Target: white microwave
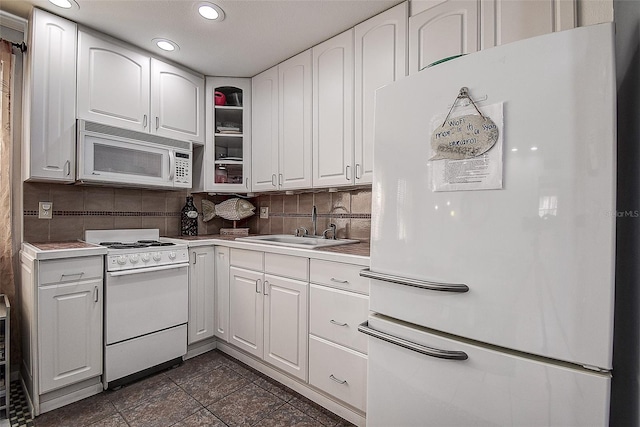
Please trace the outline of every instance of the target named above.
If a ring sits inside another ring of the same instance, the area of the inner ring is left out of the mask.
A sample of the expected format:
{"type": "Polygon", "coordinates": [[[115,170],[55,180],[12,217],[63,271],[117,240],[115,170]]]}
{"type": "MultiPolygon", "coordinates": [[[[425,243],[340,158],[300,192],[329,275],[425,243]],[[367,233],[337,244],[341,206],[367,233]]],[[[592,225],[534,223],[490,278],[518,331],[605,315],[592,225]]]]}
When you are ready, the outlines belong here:
{"type": "Polygon", "coordinates": [[[106,183],[147,188],[159,187],[164,188],[192,188],[192,143],[124,129],[83,120],[78,120],[78,174],[77,179],[84,183],[106,183]]]}

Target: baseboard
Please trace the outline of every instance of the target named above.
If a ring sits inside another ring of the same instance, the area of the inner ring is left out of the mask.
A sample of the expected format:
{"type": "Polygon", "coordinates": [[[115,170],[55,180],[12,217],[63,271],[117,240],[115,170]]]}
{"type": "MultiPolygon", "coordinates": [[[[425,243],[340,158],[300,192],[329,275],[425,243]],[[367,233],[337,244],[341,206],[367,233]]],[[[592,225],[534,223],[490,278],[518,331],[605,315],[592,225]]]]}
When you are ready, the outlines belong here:
{"type": "Polygon", "coordinates": [[[355,411],[311,387],[311,386],[294,379],[271,367],[262,361],[250,356],[230,345],[226,343],[218,341],[217,348],[221,351],[272,378],[327,409],[359,427],[365,427],[366,423],[366,419],[364,415],[355,411]]]}
{"type": "Polygon", "coordinates": [[[21,374],[19,379],[23,392],[23,393],[27,402],[27,403],[31,417],[32,418],[34,418],[36,414],[35,415],[34,405],[31,398],[30,394],[28,393],[26,385],[24,381],[24,379],[21,374]]]}
{"type": "Polygon", "coordinates": [[[211,338],[206,340],[201,341],[188,345],[186,355],[182,358],[185,360],[198,356],[214,349],[216,349],[216,342],[217,342],[215,338],[211,338]]]}

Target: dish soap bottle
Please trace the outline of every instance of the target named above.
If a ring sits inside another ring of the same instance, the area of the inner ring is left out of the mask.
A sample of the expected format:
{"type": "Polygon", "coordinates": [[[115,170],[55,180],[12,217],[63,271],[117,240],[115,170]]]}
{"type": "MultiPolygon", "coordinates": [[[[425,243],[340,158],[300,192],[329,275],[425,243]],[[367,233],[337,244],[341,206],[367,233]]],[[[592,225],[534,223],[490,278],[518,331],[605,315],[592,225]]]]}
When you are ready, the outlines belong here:
{"type": "Polygon", "coordinates": [[[181,212],[181,235],[186,236],[198,236],[198,212],[193,202],[193,196],[186,196],[186,203],[181,212]]]}

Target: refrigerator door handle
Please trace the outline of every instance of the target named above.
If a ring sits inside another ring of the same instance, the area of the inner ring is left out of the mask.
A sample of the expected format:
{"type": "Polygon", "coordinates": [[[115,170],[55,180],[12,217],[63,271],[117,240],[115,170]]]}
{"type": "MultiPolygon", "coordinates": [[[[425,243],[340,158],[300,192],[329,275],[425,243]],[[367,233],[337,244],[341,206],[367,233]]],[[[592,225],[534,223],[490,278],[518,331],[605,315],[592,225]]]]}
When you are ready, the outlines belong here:
{"type": "Polygon", "coordinates": [[[370,269],[364,269],[360,271],[360,276],[373,279],[409,286],[430,290],[438,291],[462,293],[469,291],[469,287],[464,284],[455,284],[432,282],[395,276],[371,271],[370,269]]]}
{"type": "Polygon", "coordinates": [[[439,349],[422,345],[373,329],[368,326],[368,321],[366,321],[358,326],[358,331],[365,334],[418,353],[432,357],[451,360],[467,360],[468,356],[464,351],[452,351],[439,349]]]}

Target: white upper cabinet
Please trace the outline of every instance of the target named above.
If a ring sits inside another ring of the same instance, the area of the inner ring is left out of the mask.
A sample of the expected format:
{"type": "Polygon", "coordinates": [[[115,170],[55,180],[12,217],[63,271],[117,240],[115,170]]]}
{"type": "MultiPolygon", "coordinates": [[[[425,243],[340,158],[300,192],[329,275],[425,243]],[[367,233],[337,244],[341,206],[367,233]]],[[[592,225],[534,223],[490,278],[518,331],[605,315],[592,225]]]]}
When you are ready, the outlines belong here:
{"type": "Polygon", "coordinates": [[[311,187],[312,95],[311,62],[311,50],[308,50],[256,76],[252,80],[254,119],[252,123],[254,136],[252,148],[252,157],[261,161],[253,163],[253,191],[302,189],[311,187]]]}
{"type": "Polygon", "coordinates": [[[251,124],[253,137],[252,144],[252,158],[257,160],[252,163],[252,191],[266,191],[278,189],[278,104],[278,67],[276,66],[263,72],[252,79],[252,105],[253,119],[251,124]]]}
{"type": "Polygon", "coordinates": [[[190,73],[171,65],[152,58],[151,63],[151,106],[152,132],[162,136],[196,142],[204,143],[205,126],[203,113],[205,84],[204,78],[190,73]]]}
{"type": "Polygon", "coordinates": [[[31,23],[30,50],[28,65],[28,79],[30,90],[28,106],[29,112],[25,135],[23,159],[24,167],[23,175],[26,180],[44,180],[70,183],[75,181],[76,98],[76,64],[77,30],[76,24],[38,9],[34,9],[31,23]]]}
{"type": "Polygon", "coordinates": [[[157,134],[162,136],[204,144],[204,78],[150,57],[133,49],[128,48],[125,44],[101,38],[79,30],[78,65],[78,118],[84,119],[118,127],[157,134]]]}
{"type": "Polygon", "coordinates": [[[116,43],[99,38],[79,30],[78,67],[78,118],[138,131],[149,131],[150,72],[150,58],[116,43]]]}
{"type": "Polygon", "coordinates": [[[312,63],[311,50],[307,50],[282,63],[278,66],[279,86],[279,167],[278,186],[282,190],[311,188],[312,184],[311,172],[312,166],[312,63]]]}
{"type": "Polygon", "coordinates": [[[430,64],[445,58],[457,55],[475,52],[480,49],[479,38],[479,18],[480,0],[447,0],[410,17],[409,22],[409,74],[413,74],[423,69],[430,64]]]}
{"type": "Polygon", "coordinates": [[[576,0],[547,0],[527,1],[483,0],[481,7],[481,19],[482,45],[483,49],[553,32],[576,28],[576,0]]]}
{"type": "Polygon", "coordinates": [[[353,100],[354,72],[354,30],[351,29],[312,48],[313,50],[313,187],[327,187],[354,184],[353,147],[354,136],[353,132],[354,108],[353,100]]]}
{"type": "Polygon", "coordinates": [[[407,31],[408,3],[404,2],[360,24],[355,27],[355,184],[366,184],[372,182],[375,93],[376,89],[399,79],[407,75],[407,31]]]}

